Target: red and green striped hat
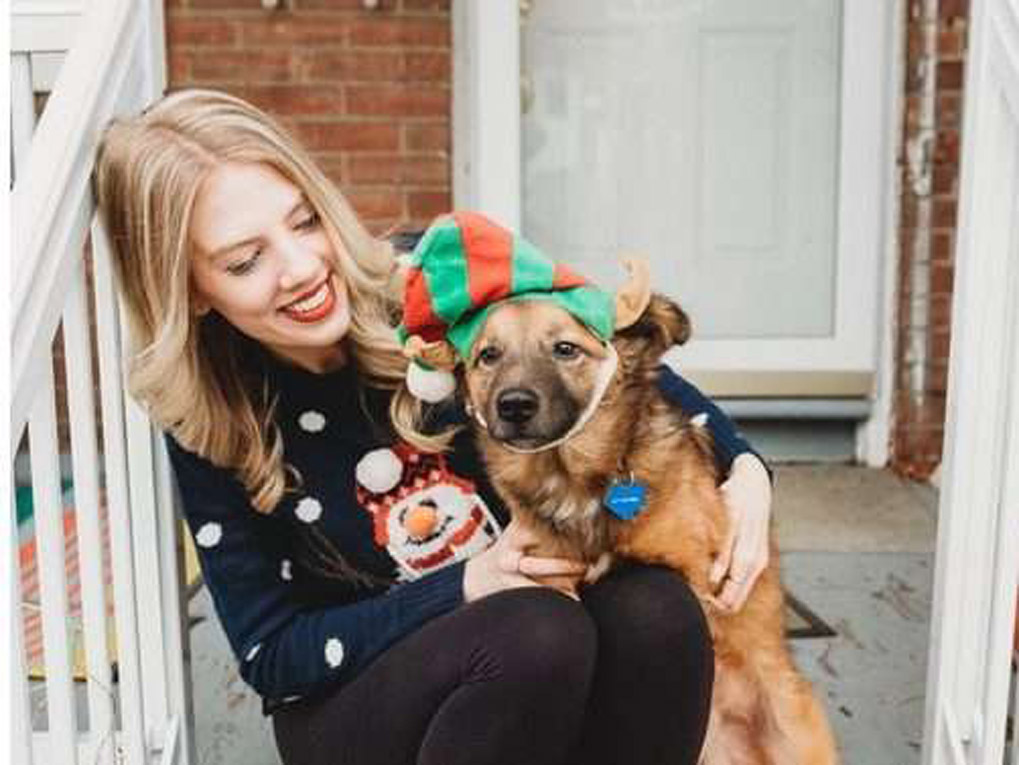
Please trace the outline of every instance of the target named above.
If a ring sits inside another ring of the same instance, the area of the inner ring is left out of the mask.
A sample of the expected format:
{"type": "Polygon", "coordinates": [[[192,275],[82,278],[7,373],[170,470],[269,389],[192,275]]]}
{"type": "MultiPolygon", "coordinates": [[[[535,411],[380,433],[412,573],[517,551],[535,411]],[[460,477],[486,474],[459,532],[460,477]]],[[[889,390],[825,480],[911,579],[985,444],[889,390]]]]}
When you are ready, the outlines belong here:
{"type": "Polygon", "coordinates": [[[528,241],[475,212],[454,212],[437,219],[424,234],[412,253],[405,291],[403,326],[399,327],[402,340],[417,335],[427,342],[448,340],[462,358],[466,358],[488,314],[497,303],[509,300],[548,299],[560,305],[602,339],[608,341],[613,334],[615,321],[615,299],[561,264],[554,263],[528,241]]]}

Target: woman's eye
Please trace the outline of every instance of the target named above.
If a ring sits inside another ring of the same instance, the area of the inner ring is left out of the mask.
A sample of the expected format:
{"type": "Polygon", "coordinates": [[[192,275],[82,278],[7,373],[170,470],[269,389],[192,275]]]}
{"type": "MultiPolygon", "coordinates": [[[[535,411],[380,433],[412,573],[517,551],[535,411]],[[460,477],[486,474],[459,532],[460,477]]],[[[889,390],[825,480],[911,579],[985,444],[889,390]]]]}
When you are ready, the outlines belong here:
{"type": "Polygon", "coordinates": [[[574,359],[580,354],[580,347],[573,343],[566,341],[557,341],[553,347],[553,352],[556,358],[565,360],[574,359]]]}
{"type": "Polygon", "coordinates": [[[231,275],[240,276],[248,273],[253,270],[262,253],[261,249],[257,251],[246,259],[230,264],[226,269],[231,275]]]}
{"type": "Polygon", "coordinates": [[[299,220],[295,225],[296,230],[312,230],[318,227],[320,221],[320,217],[317,212],[312,212],[299,220]]]}
{"type": "Polygon", "coordinates": [[[479,351],[478,358],[479,362],[486,365],[491,365],[498,361],[502,354],[500,350],[493,346],[488,346],[479,351]]]}

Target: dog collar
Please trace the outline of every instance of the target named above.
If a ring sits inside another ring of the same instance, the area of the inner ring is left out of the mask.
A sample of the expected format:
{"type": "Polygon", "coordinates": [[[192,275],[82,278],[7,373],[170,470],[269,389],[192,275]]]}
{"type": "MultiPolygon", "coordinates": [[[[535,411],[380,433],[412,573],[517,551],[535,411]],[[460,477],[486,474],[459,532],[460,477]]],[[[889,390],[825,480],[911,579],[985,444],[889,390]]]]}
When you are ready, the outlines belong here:
{"type": "MultiPolygon", "coordinates": [[[[585,426],[599,406],[618,367],[618,355],[611,344],[605,343],[608,353],[599,370],[599,376],[596,382],[595,393],[585,409],[580,416],[566,433],[557,439],[541,446],[530,448],[517,447],[504,443],[499,444],[509,451],[520,454],[534,454],[554,448],[574,437],[585,426]]],[[[488,425],[479,411],[468,403],[468,412],[488,432],[488,425]]]]}

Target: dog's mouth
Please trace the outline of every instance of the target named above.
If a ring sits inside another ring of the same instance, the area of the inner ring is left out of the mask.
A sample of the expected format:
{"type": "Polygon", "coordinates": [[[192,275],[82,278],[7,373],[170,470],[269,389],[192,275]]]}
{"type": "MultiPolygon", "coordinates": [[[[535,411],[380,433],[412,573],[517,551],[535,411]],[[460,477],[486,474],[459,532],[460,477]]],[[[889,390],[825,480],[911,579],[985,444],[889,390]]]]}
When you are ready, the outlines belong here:
{"type": "Polygon", "coordinates": [[[536,450],[556,442],[569,432],[576,420],[576,407],[570,404],[563,404],[556,413],[551,411],[551,407],[543,406],[532,416],[525,419],[511,415],[507,416],[505,409],[500,410],[498,406],[490,407],[486,421],[482,423],[492,439],[500,444],[516,450],[536,450]]]}
{"type": "Polygon", "coordinates": [[[489,428],[489,433],[494,440],[498,443],[519,450],[537,450],[555,441],[568,431],[564,428],[562,432],[554,435],[544,435],[540,436],[516,433],[512,434],[502,433],[500,428],[489,428]]]}

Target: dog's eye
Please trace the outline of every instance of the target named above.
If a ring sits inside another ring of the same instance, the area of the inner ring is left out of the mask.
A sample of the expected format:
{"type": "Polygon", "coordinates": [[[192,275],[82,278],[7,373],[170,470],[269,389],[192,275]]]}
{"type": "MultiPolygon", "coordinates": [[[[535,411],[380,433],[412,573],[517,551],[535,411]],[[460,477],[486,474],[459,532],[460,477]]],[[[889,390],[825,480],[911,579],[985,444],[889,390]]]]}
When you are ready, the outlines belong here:
{"type": "Polygon", "coordinates": [[[487,346],[480,351],[478,355],[478,359],[482,364],[491,365],[498,361],[502,354],[500,350],[494,346],[487,346]]]}
{"type": "Polygon", "coordinates": [[[573,343],[566,341],[558,341],[553,347],[553,352],[556,358],[565,360],[574,359],[580,354],[580,347],[573,343]]]}

